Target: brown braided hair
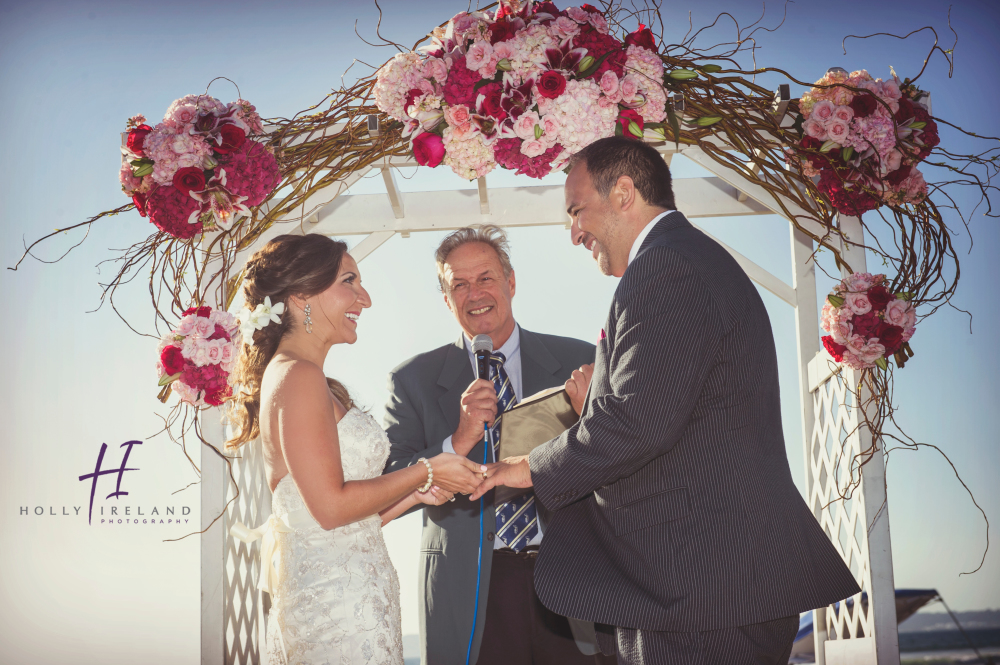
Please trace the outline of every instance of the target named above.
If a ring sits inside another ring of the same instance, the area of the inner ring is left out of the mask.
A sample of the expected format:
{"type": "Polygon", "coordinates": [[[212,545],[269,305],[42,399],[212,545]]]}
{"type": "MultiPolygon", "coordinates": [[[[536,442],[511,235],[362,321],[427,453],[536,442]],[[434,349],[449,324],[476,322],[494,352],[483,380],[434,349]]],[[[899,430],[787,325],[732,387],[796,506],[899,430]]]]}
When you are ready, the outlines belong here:
{"type": "MultiPolygon", "coordinates": [[[[260,435],[261,383],[265,369],[274,356],[281,340],[291,330],[290,297],[295,296],[306,298],[321,293],[334,283],[347,250],[347,244],[318,234],[276,236],[247,260],[242,283],[245,304],[251,311],[268,296],[273,304],[284,301],[286,308],[279,324],[271,323],[253,333],[254,345],[243,344],[233,371],[234,395],[229,402],[229,416],[235,435],[225,443],[227,448],[236,448],[260,435]]],[[[335,379],[327,378],[327,382],[335,397],[349,410],[353,404],[347,389],[335,379]]]]}

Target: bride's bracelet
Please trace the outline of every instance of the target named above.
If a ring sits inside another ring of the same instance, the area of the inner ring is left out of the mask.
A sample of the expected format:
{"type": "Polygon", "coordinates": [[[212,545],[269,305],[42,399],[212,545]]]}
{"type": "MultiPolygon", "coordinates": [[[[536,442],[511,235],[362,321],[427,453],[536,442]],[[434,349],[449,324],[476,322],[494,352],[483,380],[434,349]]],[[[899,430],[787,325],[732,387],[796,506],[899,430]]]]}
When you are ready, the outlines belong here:
{"type": "Polygon", "coordinates": [[[425,458],[419,458],[417,462],[422,462],[427,468],[428,474],[426,482],[423,486],[419,487],[417,491],[423,493],[427,492],[431,488],[433,481],[433,470],[430,462],[425,458]]]}

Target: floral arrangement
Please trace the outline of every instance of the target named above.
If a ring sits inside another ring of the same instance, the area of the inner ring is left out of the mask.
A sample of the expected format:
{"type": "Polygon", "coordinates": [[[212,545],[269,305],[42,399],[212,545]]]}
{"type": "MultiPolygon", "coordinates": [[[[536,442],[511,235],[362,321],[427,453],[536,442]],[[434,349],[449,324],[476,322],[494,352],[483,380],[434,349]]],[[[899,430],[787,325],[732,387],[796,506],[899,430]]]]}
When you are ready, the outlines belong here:
{"type": "Polygon", "coordinates": [[[888,357],[894,357],[899,368],[903,366],[907,357],[914,355],[908,343],[915,331],[916,319],[915,309],[907,293],[894,294],[888,290],[885,275],[873,275],[869,273],[854,273],[839,283],[827,298],[821,314],[823,329],[831,334],[822,338],[824,346],[834,359],[858,370],[879,367],[886,370],[888,357]]]}
{"type": "Polygon", "coordinates": [[[262,122],[253,105],[241,99],[227,105],[207,95],[187,95],[175,101],[168,109],[162,122],[151,128],[143,115],[129,118],[126,145],[122,147],[123,163],[119,176],[123,191],[132,198],[138,211],[162,231],[180,239],[192,238],[203,231],[229,229],[242,218],[251,216],[249,208],[260,204],[274,190],[280,179],[278,164],[270,150],[250,137],[263,134],[262,122]]]}
{"type": "Polygon", "coordinates": [[[206,307],[194,307],[185,311],[178,326],[162,337],[159,346],[157,368],[159,375],[159,385],[165,387],[160,396],[161,401],[165,401],[171,390],[177,393],[182,401],[195,406],[219,406],[233,393],[229,381],[229,375],[237,356],[236,336],[239,325],[236,318],[227,312],[206,307]]]}
{"type": "Polygon", "coordinates": [[[828,198],[835,209],[844,214],[859,216],[884,204],[899,205],[921,203],[927,196],[927,183],[915,164],[924,160],[939,142],[937,125],[921,101],[927,95],[908,80],[901,82],[893,71],[891,80],[874,79],[865,69],[849,73],[839,69],[827,73],[799,102],[800,115],[795,122],[801,128],[802,138],[789,154],[806,176],[818,178],[817,187],[828,198]]]}
{"type": "Polygon", "coordinates": [[[377,107],[404,125],[403,135],[409,137],[416,162],[432,168],[444,163],[463,178],[474,180],[498,166],[538,178],[564,166],[570,156],[595,140],[616,134],[654,141],[665,141],[666,95],[663,88],[664,64],[657,53],[653,33],[643,25],[621,41],[610,34],[606,15],[589,4],[560,11],[552,2],[507,2],[501,2],[493,16],[485,12],[459,13],[443,28],[435,29],[422,53],[399,53],[378,71],[374,90],[377,107]]]}

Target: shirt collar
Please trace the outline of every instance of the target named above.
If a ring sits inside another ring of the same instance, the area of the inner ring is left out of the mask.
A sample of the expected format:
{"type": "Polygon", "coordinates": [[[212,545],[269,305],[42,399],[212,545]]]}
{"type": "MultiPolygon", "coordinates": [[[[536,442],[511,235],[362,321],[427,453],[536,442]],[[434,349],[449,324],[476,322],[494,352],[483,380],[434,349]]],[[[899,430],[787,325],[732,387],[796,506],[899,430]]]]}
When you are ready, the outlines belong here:
{"type": "MultiPolygon", "coordinates": [[[[515,326],[513,331],[508,339],[500,349],[494,349],[494,354],[498,351],[504,354],[505,359],[510,360],[519,350],[520,339],[519,332],[519,326],[515,321],[515,326]]],[[[465,343],[465,347],[470,357],[473,358],[472,344],[472,340],[468,335],[463,332],[463,336],[465,343]]]]}
{"type": "Polygon", "coordinates": [[[628,265],[630,265],[635,258],[643,242],[653,228],[662,218],[675,211],[671,210],[668,210],[654,217],[641,231],[633,244],[628,257],[628,265]]]}

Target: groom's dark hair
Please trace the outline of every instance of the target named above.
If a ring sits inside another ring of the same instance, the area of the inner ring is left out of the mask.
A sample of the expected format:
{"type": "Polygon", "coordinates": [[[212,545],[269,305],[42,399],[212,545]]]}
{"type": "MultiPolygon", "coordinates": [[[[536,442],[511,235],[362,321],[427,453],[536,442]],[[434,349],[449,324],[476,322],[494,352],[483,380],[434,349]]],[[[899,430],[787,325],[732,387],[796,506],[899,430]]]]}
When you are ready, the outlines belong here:
{"type": "Polygon", "coordinates": [[[668,210],[676,210],[672,188],[670,170],[662,157],[652,146],[637,140],[615,136],[597,140],[572,156],[569,162],[570,170],[580,163],[584,163],[595,187],[601,197],[606,199],[621,176],[628,176],[633,182],[636,189],[647,204],[668,210]]]}

